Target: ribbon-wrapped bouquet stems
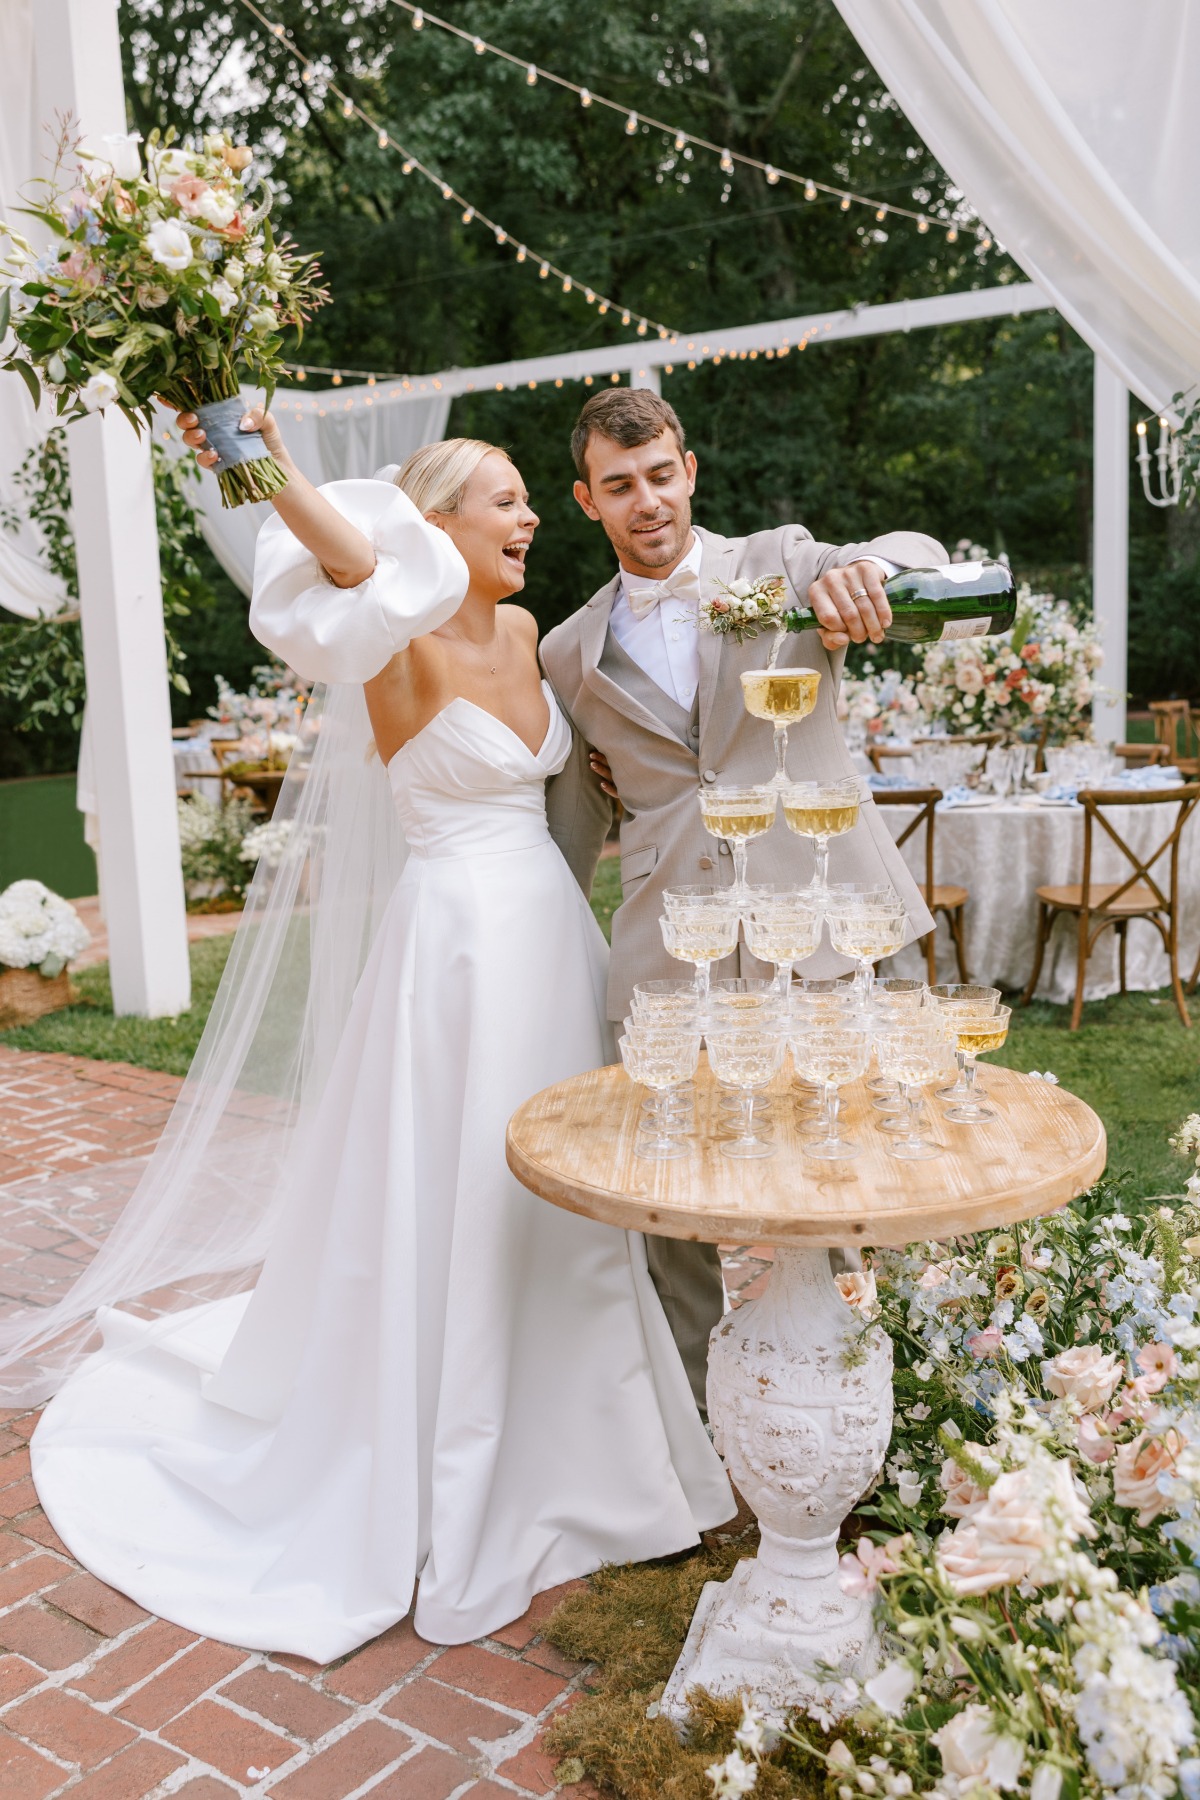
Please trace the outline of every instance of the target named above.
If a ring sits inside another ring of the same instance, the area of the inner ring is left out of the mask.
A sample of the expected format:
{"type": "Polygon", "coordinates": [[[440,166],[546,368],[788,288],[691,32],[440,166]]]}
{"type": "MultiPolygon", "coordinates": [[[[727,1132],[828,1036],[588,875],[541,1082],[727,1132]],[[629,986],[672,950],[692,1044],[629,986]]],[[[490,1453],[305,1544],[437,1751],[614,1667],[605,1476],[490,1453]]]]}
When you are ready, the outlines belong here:
{"type": "Polygon", "coordinates": [[[154,397],[197,414],[221,460],[215,471],[226,507],[265,499],[285,486],[286,476],[255,435],[239,433],[242,381],[262,386],[270,397],[281,369],[285,327],[302,336],[304,320],[329,299],[314,258],[271,230],[272,189],[253,169],[253,151],[223,135],[208,134],[197,149],[177,144],[171,134],[152,134],[142,159],[137,135],[107,137],[98,156],[64,136],[53,176],[35,184],[37,199],[19,210],[34,220],[49,246],[40,251],[6,224],[8,256],[0,264],[0,343],[11,326],[12,338],[0,365],[21,375],[36,403],[44,391],[54,396],[60,416],[74,418],[115,403],[138,429],[152,422],[154,397]]]}

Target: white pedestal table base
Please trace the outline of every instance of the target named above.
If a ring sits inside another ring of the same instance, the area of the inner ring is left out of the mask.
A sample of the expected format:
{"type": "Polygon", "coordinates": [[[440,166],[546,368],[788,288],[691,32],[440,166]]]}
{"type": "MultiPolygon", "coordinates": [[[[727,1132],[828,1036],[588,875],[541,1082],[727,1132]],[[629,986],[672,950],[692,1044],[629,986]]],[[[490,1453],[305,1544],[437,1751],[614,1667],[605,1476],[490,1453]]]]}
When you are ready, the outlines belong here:
{"type": "Polygon", "coordinates": [[[829,1671],[860,1678],[874,1671],[878,1658],[869,1600],[845,1596],[839,1584],[837,1542],[843,1520],[876,1480],[886,1455],[892,1425],[892,1344],[878,1325],[858,1345],[858,1359],[847,1366],[846,1352],[859,1336],[859,1322],[835,1286],[827,1249],[776,1249],[771,1281],[763,1295],[728,1314],[711,1335],[707,1400],[716,1444],[735,1485],[759,1520],[762,1541],[757,1556],[741,1561],[727,1582],[706,1584],[681,1655],[660,1702],[660,1711],[681,1726],[688,1717],[687,1693],[699,1687],[716,1696],[746,1695],[762,1710],[777,1718],[818,1694],[828,1694],[829,1671]]]}

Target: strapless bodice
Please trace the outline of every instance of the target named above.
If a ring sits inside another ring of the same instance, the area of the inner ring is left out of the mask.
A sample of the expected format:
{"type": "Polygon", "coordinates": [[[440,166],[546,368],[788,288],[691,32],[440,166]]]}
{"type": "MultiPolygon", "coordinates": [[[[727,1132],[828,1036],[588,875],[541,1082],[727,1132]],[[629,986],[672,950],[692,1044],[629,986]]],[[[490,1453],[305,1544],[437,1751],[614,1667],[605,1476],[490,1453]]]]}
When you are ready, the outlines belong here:
{"type": "Polygon", "coordinates": [[[548,841],[543,784],[566,763],[570,747],[570,729],[547,683],[542,683],[550,714],[546,737],[536,754],[507,725],[486,710],[461,697],[455,698],[390,759],[387,770],[397,809],[411,852],[422,858],[451,858],[530,848],[548,841]]]}

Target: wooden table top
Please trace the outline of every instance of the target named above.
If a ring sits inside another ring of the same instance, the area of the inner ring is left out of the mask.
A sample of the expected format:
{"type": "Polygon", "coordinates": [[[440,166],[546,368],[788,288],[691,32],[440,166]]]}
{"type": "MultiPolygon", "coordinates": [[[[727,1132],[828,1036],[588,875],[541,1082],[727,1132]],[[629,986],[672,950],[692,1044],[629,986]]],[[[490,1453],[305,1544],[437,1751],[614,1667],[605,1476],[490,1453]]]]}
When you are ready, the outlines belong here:
{"type": "Polygon", "coordinates": [[[864,1146],[852,1162],[823,1162],[808,1156],[782,1081],[775,1084],[774,1135],[779,1147],[772,1158],[738,1161],[720,1155],[712,1126],[718,1093],[703,1055],[696,1077],[696,1133],[686,1157],[657,1163],[633,1154],[643,1092],[615,1065],[556,1084],[526,1102],[511,1118],[507,1136],[507,1162],[519,1180],[538,1195],[568,1210],[620,1227],[691,1240],[805,1246],[897,1245],[993,1227],[1056,1210],[1095,1183],[1106,1165],[1106,1139],[1102,1122],[1081,1100],[1056,1085],[983,1063],[982,1078],[999,1118],[978,1127],[949,1123],[942,1102],[929,1099],[929,1132],[947,1151],[939,1158],[907,1162],[891,1157],[868,1091],[861,1080],[843,1090],[841,1129],[864,1146]]]}

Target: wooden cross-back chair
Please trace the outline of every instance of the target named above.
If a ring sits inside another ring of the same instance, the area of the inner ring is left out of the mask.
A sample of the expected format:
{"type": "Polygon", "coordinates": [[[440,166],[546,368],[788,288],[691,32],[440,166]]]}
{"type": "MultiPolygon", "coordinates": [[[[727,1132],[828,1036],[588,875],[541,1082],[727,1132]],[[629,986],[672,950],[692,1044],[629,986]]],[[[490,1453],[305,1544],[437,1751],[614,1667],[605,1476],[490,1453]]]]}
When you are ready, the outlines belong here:
{"type": "Polygon", "coordinates": [[[936,806],[943,796],[941,788],[910,788],[874,791],[873,798],[877,806],[905,806],[918,808],[916,816],[903,829],[894,841],[899,849],[924,826],[925,830],[925,880],[917,885],[935,919],[935,928],[920,940],[927,962],[928,979],[931,986],[937,983],[935,939],[937,916],[945,915],[955,949],[960,981],[968,982],[963,931],[963,914],[970,892],[964,887],[952,884],[936,885],[934,853],[936,806]]]}
{"type": "Polygon", "coordinates": [[[1200,715],[1192,710],[1190,702],[1184,698],[1165,701],[1151,702],[1149,708],[1153,719],[1156,741],[1163,745],[1167,752],[1167,760],[1187,776],[1200,775],[1200,715]]]}
{"type": "Polygon", "coordinates": [[[1078,797],[1085,814],[1082,883],[1038,888],[1038,930],[1033,971],[1020,1002],[1024,1007],[1033,997],[1042,968],[1045,947],[1058,916],[1074,915],[1077,922],[1077,976],[1070,1028],[1075,1031],[1080,1023],[1087,965],[1098,938],[1111,926],[1118,935],[1120,991],[1126,992],[1126,934],[1130,920],[1141,917],[1156,927],[1167,951],[1173,994],[1184,1028],[1191,1028],[1178,966],[1179,853],[1182,832],[1200,800],[1200,782],[1143,790],[1082,790],[1078,797]],[[1106,814],[1111,807],[1176,806],[1175,821],[1155,848],[1143,857],[1125,841],[1106,814]],[[1131,873],[1121,881],[1097,882],[1092,880],[1093,846],[1097,829],[1107,835],[1130,865],[1131,873]],[[1169,858],[1166,892],[1152,871],[1165,855],[1169,858]]]}
{"type": "Polygon", "coordinates": [[[1159,742],[1126,743],[1113,743],[1112,748],[1114,754],[1124,761],[1127,769],[1151,766],[1163,766],[1169,764],[1169,754],[1165,745],[1159,742]]]}

